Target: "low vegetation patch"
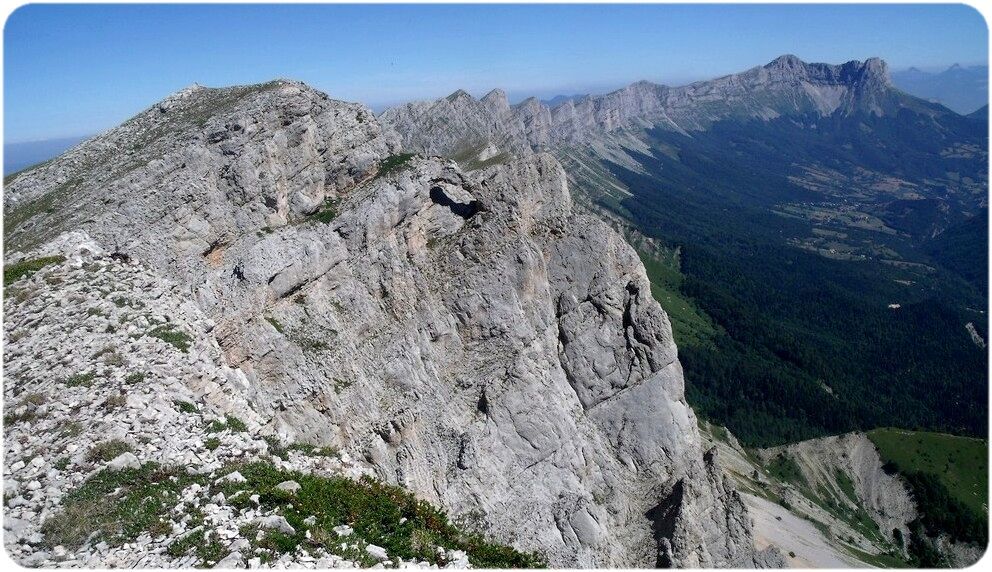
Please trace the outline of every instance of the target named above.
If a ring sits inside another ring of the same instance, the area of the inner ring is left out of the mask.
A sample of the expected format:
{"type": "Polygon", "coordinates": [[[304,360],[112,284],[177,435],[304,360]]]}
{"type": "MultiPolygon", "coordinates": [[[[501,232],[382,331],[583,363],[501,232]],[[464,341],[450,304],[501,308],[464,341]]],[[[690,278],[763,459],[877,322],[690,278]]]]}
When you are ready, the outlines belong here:
{"type": "Polygon", "coordinates": [[[192,403],[187,401],[179,400],[175,400],[174,402],[180,412],[190,414],[197,413],[198,411],[197,407],[192,403]]]}
{"type": "Polygon", "coordinates": [[[3,418],[4,424],[9,426],[16,423],[33,421],[39,417],[37,408],[45,402],[45,398],[43,394],[37,393],[31,393],[22,398],[13,409],[11,412],[5,414],[3,418]]]}
{"type": "Polygon", "coordinates": [[[807,482],[800,468],[794,459],[788,453],[780,452],[765,466],[770,475],[781,481],[788,482],[802,486],[806,486],[807,482]]]}
{"type": "Polygon", "coordinates": [[[218,433],[228,429],[234,432],[243,432],[247,431],[247,425],[241,420],[235,416],[227,415],[224,421],[216,420],[209,423],[206,430],[210,433],[218,433]]]}
{"type": "Polygon", "coordinates": [[[110,411],[124,406],[127,401],[127,396],[123,393],[116,393],[107,397],[103,403],[102,408],[107,411],[110,411]]]}
{"type": "Polygon", "coordinates": [[[42,529],[45,545],[49,547],[60,545],[73,549],[80,547],[92,536],[91,543],[105,542],[114,547],[135,539],[144,532],[153,530],[177,502],[179,492],[194,480],[182,471],[166,470],[153,462],[139,468],[119,471],[102,470],[65,497],[61,511],[44,522],[42,529]]]}
{"type": "Polygon", "coordinates": [[[166,552],[171,556],[177,558],[193,552],[197,557],[199,565],[203,567],[209,567],[215,564],[229,554],[229,550],[213,536],[208,540],[203,529],[193,531],[185,536],[169,545],[166,552]]]}
{"type": "Polygon", "coordinates": [[[269,322],[278,333],[283,334],[284,332],[283,326],[275,318],[271,317],[265,317],[266,321],[269,322]]]}
{"type": "Polygon", "coordinates": [[[145,380],[146,374],[142,372],[133,372],[126,377],[125,380],[128,384],[136,384],[145,380]]]}
{"type": "Polygon", "coordinates": [[[268,452],[272,455],[286,460],[290,451],[297,451],[305,455],[313,457],[323,456],[330,457],[337,455],[337,450],[331,447],[320,447],[312,445],[300,443],[292,443],[285,445],[281,444],[277,438],[267,435],[264,439],[268,446],[268,452]]]}
{"type": "Polygon", "coordinates": [[[108,365],[119,367],[125,364],[124,356],[112,346],[106,346],[95,354],[93,358],[102,358],[104,362],[108,365]]]}
{"type": "Polygon", "coordinates": [[[396,172],[404,168],[415,155],[412,153],[400,153],[402,154],[393,155],[388,157],[381,162],[376,176],[379,177],[384,176],[390,173],[396,172]]]}
{"type": "Polygon", "coordinates": [[[316,210],[305,217],[301,222],[314,221],[325,224],[329,224],[338,216],[341,199],[334,197],[327,197],[323,202],[316,210]]]}
{"type": "Polygon", "coordinates": [[[79,422],[71,421],[72,422],[61,421],[56,430],[60,438],[69,438],[76,437],[82,434],[83,428],[79,422]]]}
{"type": "Polygon", "coordinates": [[[850,501],[856,505],[860,504],[853,481],[851,479],[845,472],[837,468],[835,476],[837,484],[850,501]]]}
{"type": "Polygon", "coordinates": [[[192,339],[189,335],[170,326],[162,325],[151,330],[148,335],[162,340],[172,345],[184,353],[188,352],[192,339]]]}
{"type": "Polygon", "coordinates": [[[66,379],[66,385],[69,387],[90,387],[95,378],[95,374],[91,372],[84,372],[72,375],[66,379]]]}
{"type": "Polygon", "coordinates": [[[220,543],[198,509],[180,504],[181,492],[194,483],[205,488],[204,494],[223,492],[229,504],[239,509],[255,507],[254,494],[262,512],[282,515],[296,531],[292,535],[267,529],[261,536],[255,524],[243,525],[240,531],[264,562],[286,553],[313,552],[318,549],[354,560],[367,568],[377,563],[363,550],[355,550],[355,543],[370,543],[386,548],[390,557],[444,564],[436,548],[465,550],[473,566],[489,568],[538,567],[546,565],[541,557],[489,542],[480,535],[464,532],[450,522],[443,512],[402,489],[366,478],[357,481],[341,477],[324,477],[282,470],[268,463],[227,465],[218,474],[238,471],[246,481],[214,483],[215,477],[189,474],[183,470],[148,463],[139,468],[119,471],[102,470],[65,497],[61,511],[47,520],[42,527],[46,547],[61,545],[74,549],[86,543],[104,542],[117,547],[147,532],[156,537],[171,531],[170,521],[187,520],[188,533],[172,541],[165,551],[174,558],[195,553],[199,566],[211,566],[227,555],[227,548],[220,543]],[[333,528],[347,524],[356,531],[344,544],[333,528]],[[301,486],[295,495],[276,488],[279,483],[290,480],[301,486]]]}
{"type": "Polygon", "coordinates": [[[52,264],[57,264],[65,261],[65,256],[51,256],[28,260],[19,262],[4,266],[4,276],[3,281],[5,287],[23,278],[30,276],[45,267],[52,264]]]}
{"type": "MultiPolygon", "coordinates": [[[[267,463],[253,463],[235,468],[247,479],[247,483],[227,483],[225,494],[246,506],[250,502],[246,494],[236,495],[237,491],[247,489],[260,495],[260,505],[265,510],[275,510],[287,519],[297,532],[293,535],[266,535],[273,539],[268,547],[278,552],[294,552],[297,547],[318,544],[333,554],[341,548],[333,527],[344,524],[350,525],[358,536],[368,542],[385,548],[391,557],[439,563],[435,546],[466,551],[472,564],[477,567],[492,568],[537,567],[545,564],[537,555],[522,553],[511,548],[491,543],[478,535],[466,533],[456,528],[443,512],[405,490],[366,478],[357,481],[341,477],[323,477],[281,470],[267,463]],[[296,495],[289,495],[275,488],[280,482],[294,480],[302,486],[296,495]],[[308,542],[305,532],[309,527],[312,537],[308,542]],[[304,521],[311,517],[314,525],[307,525],[304,521]]],[[[362,560],[362,564],[369,566],[375,562],[362,560]]]]}

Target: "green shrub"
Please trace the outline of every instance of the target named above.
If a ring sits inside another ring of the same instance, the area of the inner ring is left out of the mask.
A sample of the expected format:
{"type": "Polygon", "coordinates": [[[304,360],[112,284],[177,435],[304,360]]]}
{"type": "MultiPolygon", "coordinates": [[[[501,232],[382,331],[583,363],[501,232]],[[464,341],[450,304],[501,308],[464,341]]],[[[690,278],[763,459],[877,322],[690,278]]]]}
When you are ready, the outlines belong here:
{"type": "Polygon", "coordinates": [[[177,558],[195,552],[200,567],[211,567],[229,554],[229,550],[213,536],[208,542],[202,529],[185,536],[169,545],[167,552],[170,556],[177,558]]]}
{"type": "Polygon", "coordinates": [[[227,415],[224,421],[214,420],[209,423],[206,429],[207,433],[216,433],[228,429],[234,432],[245,432],[248,430],[247,426],[243,421],[236,417],[231,415],[227,415]]]}
{"type": "Polygon", "coordinates": [[[65,261],[65,256],[50,256],[31,260],[27,260],[4,266],[4,286],[7,286],[22,278],[30,276],[46,266],[53,264],[57,264],[65,261]]]}
{"type": "Polygon", "coordinates": [[[399,170],[403,168],[416,154],[410,153],[400,153],[402,154],[393,155],[385,159],[380,163],[378,172],[376,176],[380,177],[399,170]]]}
{"type": "Polygon", "coordinates": [[[245,432],[248,430],[247,426],[243,421],[238,418],[231,415],[226,415],[226,423],[227,427],[233,431],[238,432],[245,432]]]}
{"type": "Polygon", "coordinates": [[[85,372],[72,375],[66,381],[66,385],[69,387],[90,387],[95,378],[95,374],[91,372],[85,372]]]}
{"type": "Polygon", "coordinates": [[[124,380],[129,384],[136,384],[141,382],[146,378],[146,374],[142,372],[135,372],[128,375],[124,380]]]}
{"type": "Polygon", "coordinates": [[[318,211],[311,217],[317,221],[322,223],[327,224],[334,220],[337,215],[336,210],[332,207],[326,207],[318,211]]]}
{"type": "Polygon", "coordinates": [[[166,325],[162,325],[155,328],[147,334],[151,336],[162,340],[172,345],[184,353],[188,352],[192,339],[189,335],[166,325]]]}
{"type": "Polygon", "coordinates": [[[323,206],[309,216],[309,219],[318,221],[324,224],[328,224],[335,219],[338,213],[338,205],[339,201],[335,199],[329,198],[324,201],[323,206]]]}
{"type": "Polygon", "coordinates": [[[207,433],[217,433],[222,431],[227,428],[224,422],[217,420],[213,420],[207,425],[206,430],[207,433]]]}
{"type": "Polygon", "coordinates": [[[177,407],[180,412],[190,414],[199,412],[197,408],[193,403],[181,400],[175,400],[174,403],[177,407]]]}

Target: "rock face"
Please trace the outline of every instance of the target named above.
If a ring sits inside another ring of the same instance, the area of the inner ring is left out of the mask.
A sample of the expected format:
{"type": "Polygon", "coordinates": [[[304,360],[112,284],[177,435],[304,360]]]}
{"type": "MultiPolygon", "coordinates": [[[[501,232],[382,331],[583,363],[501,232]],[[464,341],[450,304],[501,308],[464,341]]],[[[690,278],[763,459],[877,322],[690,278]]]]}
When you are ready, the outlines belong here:
{"type": "Polygon", "coordinates": [[[878,534],[895,545],[894,531],[898,529],[902,538],[911,538],[908,524],[917,517],[916,506],[906,485],[898,476],[886,473],[882,468],[883,463],[872,441],[864,433],[850,433],[842,435],[810,440],[784,446],[761,450],[759,454],[767,463],[783,453],[793,460],[802,473],[803,478],[813,490],[830,490],[841,493],[836,496],[854,507],[863,509],[878,526],[878,534]]]}
{"type": "Polygon", "coordinates": [[[478,101],[461,90],[441,100],[411,103],[387,110],[380,116],[381,122],[399,132],[405,148],[449,156],[471,155],[490,142],[507,152],[518,154],[587,142],[603,134],[634,127],[654,127],[682,132],[704,129],[715,121],[732,117],[770,119],[781,115],[798,113],[828,116],[836,113],[847,114],[859,111],[881,115],[892,109],[891,102],[900,95],[891,85],[886,63],[876,58],[837,65],[804,62],[788,54],[767,64],[740,73],[678,87],[672,87],[641,81],[605,95],[566,100],[552,108],[532,97],[511,107],[502,91],[496,89],[478,101]]]}
{"type": "MultiPolygon", "coordinates": [[[[123,260],[139,261],[175,285],[173,292],[210,322],[202,334],[220,349],[219,367],[239,380],[223,386],[251,405],[253,422],[284,439],[337,447],[365,460],[380,478],[406,487],[517,548],[542,552],[556,566],[748,566],[777,563],[774,554],[755,554],[745,507],[700,441],[695,416],[685,400],[682,375],[667,316],[652,297],[643,266],[632,248],[600,220],[573,212],[563,169],[553,157],[539,153],[467,174],[446,159],[397,156],[397,139],[362,106],[337,102],[299,83],[279,81],[263,85],[215,90],[195,87],[178,93],[114,130],[18,178],[6,190],[8,262],[40,253],[34,247],[84,231],[97,247],[123,260]]],[[[496,92],[482,101],[495,113],[513,112],[496,92]]],[[[447,102],[455,109],[465,98],[457,93],[447,102]]]]}

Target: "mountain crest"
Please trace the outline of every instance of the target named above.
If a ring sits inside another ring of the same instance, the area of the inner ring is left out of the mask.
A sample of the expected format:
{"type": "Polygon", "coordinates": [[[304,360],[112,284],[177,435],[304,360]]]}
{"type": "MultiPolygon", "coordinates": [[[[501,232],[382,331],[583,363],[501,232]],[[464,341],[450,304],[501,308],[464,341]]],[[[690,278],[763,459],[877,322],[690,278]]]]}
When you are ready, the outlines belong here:
{"type": "Polygon", "coordinates": [[[404,146],[425,152],[452,156],[472,153],[490,140],[503,150],[526,153],[558,145],[584,141],[602,134],[631,128],[654,127],[686,133],[706,129],[715,122],[731,119],[764,121],[783,116],[827,116],[865,113],[882,116],[906,105],[927,115],[941,112],[892,88],[887,64],[880,58],[850,61],[839,65],[805,62],[795,55],[785,54],[766,64],[739,73],[678,87],[672,87],[641,80],[608,94],[585,97],[552,105],[532,97],[512,106],[505,104],[505,93],[494,89],[479,102],[460,89],[448,97],[447,102],[465,101],[454,109],[449,105],[436,106],[437,102],[418,102],[387,110],[382,116],[383,122],[395,129],[404,140],[404,146]],[[444,122],[434,122],[439,115],[446,116],[444,122]],[[428,118],[432,118],[430,125],[421,125],[428,118]]]}
{"type": "Polygon", "coordinates": [[[873,57],[865,60],[861,67],[861,74],[863,78],[880,82],[886,86],[891,86],[891,80],[887,63],[879,57],[873,57]]]}
{"type": "Polygon", "coordinates": [[[468,93],[462,89],[458,89],[446,98],[449,102],[464,101],[466,100],[471,101],[475,101],[475,98],[468,93]]]}
{"type": "Polygon", "coordinates": [[[507,112],[510,110],[510,106],[507,95],[503,90],[498,88],[492,90],[483,97],[480,101],[483,104],[497,112],[507,112]]]}
{"type": "Polygon", "coordinates": [[[776,58],[764,66],[765,68],[784,69],[793,69],[805,66],[806,64],[801,59],[794,55],[790,54],[786,54],[776,58]]]}

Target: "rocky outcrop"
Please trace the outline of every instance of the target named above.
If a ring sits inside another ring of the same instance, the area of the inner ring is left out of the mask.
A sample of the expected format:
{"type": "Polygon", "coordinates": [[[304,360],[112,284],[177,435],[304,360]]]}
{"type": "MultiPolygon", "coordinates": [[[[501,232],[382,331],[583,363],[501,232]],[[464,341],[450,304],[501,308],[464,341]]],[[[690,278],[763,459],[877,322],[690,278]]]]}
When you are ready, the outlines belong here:
{"type": "Polygon", "coordinates": [[[767,449],[746,449],[723,427],[702,422],[700,428],[703,441],[719,451],[718,463],[738,488],[754,520],[753,533],[757,547],[773,547],[786,554],[785,563],[794,568],[826,568],[875,566],[888,567],[916,563],[911,545],[920,542],[936,552],[947,567],[968,567],[982,556],[978,543],[959,540],[954,543],[945,532],[935,536],[913,537],[921,530],[915,525],[921,516],[910,485],[899,473],[886,469],[878,450],[867,434],[857,432],[814,439],[767,449]]]}
{"type": "Polygon", "coordinates": [[[906,485],[899,477],[883,470],[883,462],[875,446],[864,433],[850,433],[843,435],[810,440],[760,451],[760,456],[767,462],[772,462],[782,454],[799,466],[805,485],[817,492],[829,491],[839,504],[866,511],[871,520],[876,523],[879,536],[894,545],[899,544],[893,536],[898,533],[904,540],[910,537],[908,524],[917,517],[916,506],[906,485]]]}
{"type": "Polygon", "coordinates": [[[7,212],[4,229],[7,252],[22,250],[54,237],[59,230],[85,226],[95,230],[94,238],[109,248],[128,244],[145,258],[178,263],[265,227],[276,228],[317,210],[328,200],[371,173],[378,160],[395,149],[395,142],[384,135],[373,115],[361,105],[334,101],[299,83],[280,80],[258,85],[216,89],[194,86],[178,92],[116,128],[78,146],[56,160],[22,174],[5,187],[4,202],[7,212]],[[136,239],[135,233],[155,239],[143,242],[136,239]]]}
{"type": "MultiPolygon", "coordinates": [[[[362,106],[337,102],[299,83],[280,81],[262,85],[217,90],[195,87],[176,94],[114,130],[41,167],[17,177],[6,192],[8,261],[17,260],[61,233],[83,231],[100,248],[122,260],[138,261],[175,285],[172,292],[208,320],[223,366],[239,373],[238,398],[250,404],[261,430],[287,441],[335,446],[366,462],[381,479],[404,486],[504,542],[542,553],[557,566],[717,566],[775,564],[775,554],[755,554],[745,507],[700,442],[694,414],[685,401],[682,375],[667,316],[654,300],[638,255],[602,221],[573,212],[564,172],[553,157],[539,153],[466,174],[448,160],[399,155],[395,138],[362,106]]],[[[498,92],[483,100],[493,113],[511,112],[498,92]]],[[[465,97],[456,93],[447,103],[456,109],[465,97]]]]}
{"type": "Polygon", "coordinates": [[[901,96],[891,85],[886,64],[877,58],[836,65],[803,62],[794,56],[785,55],[767,64],[740,73],[678,87],[672,87],[641,81],[607,94],[566,100],[552,108],[532,97],[511,107],[502,91],[495,90],[478,101],[462,90],[440,100],[411,103],[387,110],[379,118],[399,134],[405,148],[460,158],[470,158],[489,142],[508,153],[521,154],[597,141],[605,134],[632,128],[659,128],[686,133],[707,128],[716,121],[731,118],[770,119],[784,115],[826,116],[861,112],[878,115],[891,112],[901,96]]]}
{"type": "MultiPolygon", "coordinates": [[[[64,234],[37,251],[53,261],[38,272],[6,285],[4,303],[4,550],[17,564],[30,567],[143,568],[241,567],[278,567],[353,568],[374,565],[361,554],[375,547],[384,561],[386,551],[342,525],[330,547],[314,519],[304,519],[306,538],[322,540],[306,544],[306,550],[275,553],[258,545],[264,529],[292,535],[298,531],[258,494],[272,496],[232,467],[253,475],[245,463],[263,463],[281,472],[298,471],[313,477],[351,479],[373,474],[368,464],[332,450],[278,442],[245,396],[246,379],[241,371],[228,366],[212,333],[214,325],[177,284],[135,260],[110,255],[80,231],[64,234]],[[106,497],[94,494],[92,482],[120,479],[106,497]],[[175,486],[162,485],[164,474],[175,486]]],[[[388,566],[469,567],[464,551],[436,549],[431,562],[389,555],[388,566]]],[[[290,480],[273,488],[294,496],[302,485],[290,480]]]]}

